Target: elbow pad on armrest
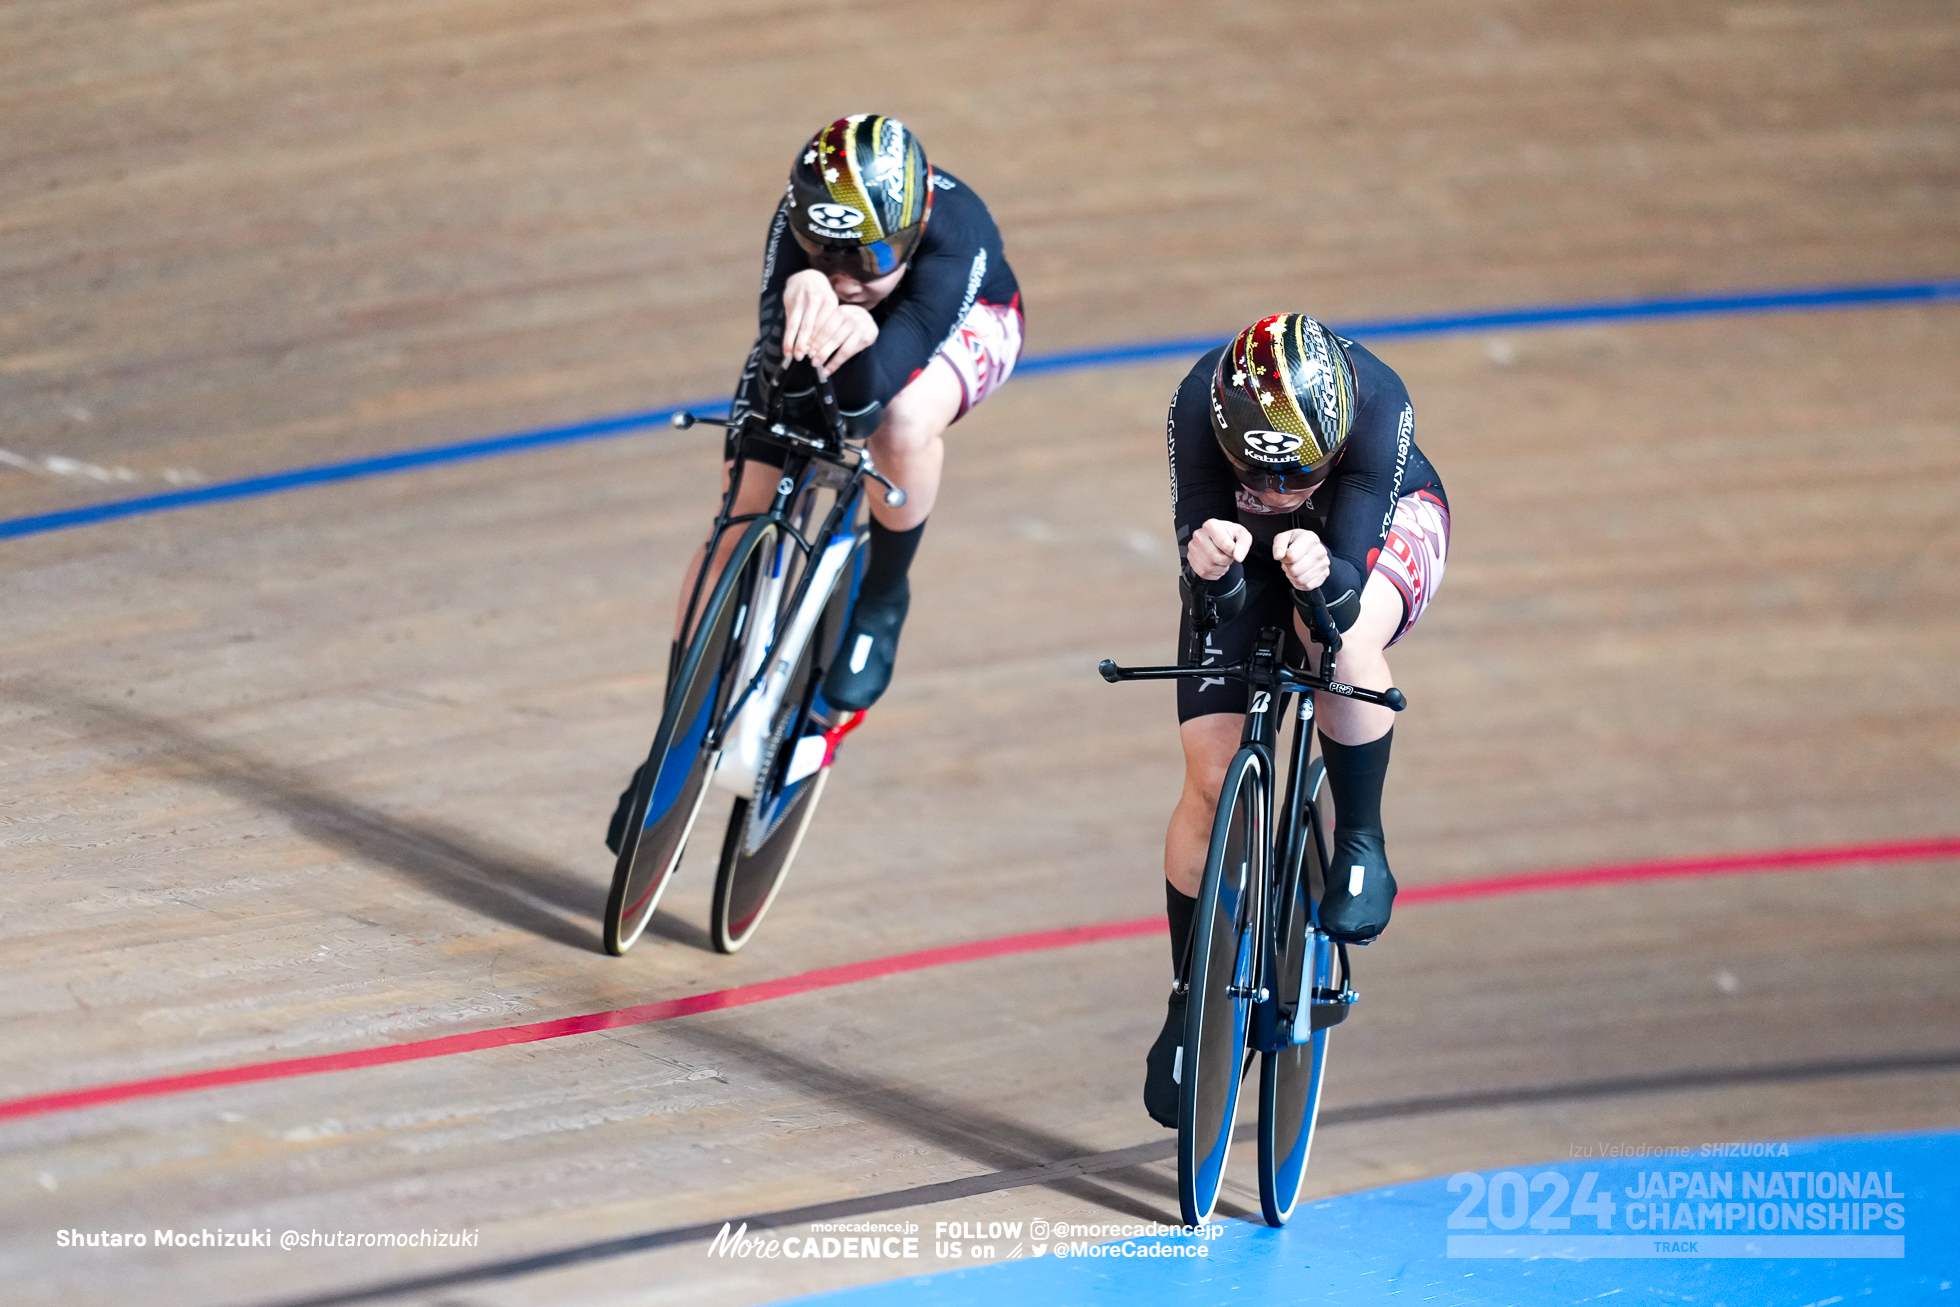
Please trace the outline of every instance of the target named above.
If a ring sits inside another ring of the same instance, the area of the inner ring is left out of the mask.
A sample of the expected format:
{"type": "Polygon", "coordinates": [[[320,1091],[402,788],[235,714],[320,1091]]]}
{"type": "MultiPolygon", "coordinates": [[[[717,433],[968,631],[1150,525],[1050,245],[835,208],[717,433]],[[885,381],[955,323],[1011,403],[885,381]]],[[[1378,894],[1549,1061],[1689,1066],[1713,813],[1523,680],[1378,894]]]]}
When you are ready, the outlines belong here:
{"type": "Polygon", "coordinates": [[[1328,610],[1338,632],[1344,633],[1357,621],[1361,611],[1361,599],[1359,590],[1349,589],[1336,599],[1328,602],[1328,610]]]}
{"type": "Polygon", "coordinates": [[[1247,592],[1244,570],[1241,564],[1233,563],[1223,577],[1210,582],[1201,582],[1188,570],[1181,571],[1179,585],[1181,599],[1187,612],[1193,615],[1194,629],[1209,630],[1233,620],[1243,611],[1247,592]],[[1209,615],[1202,611],[1196,598],[1197,588],[1201,585],[1211,611],[1209,615]]]}
{"type": "Polygon", "coordinates": [[[1247,596],[1247,586],[1242,566],[1235,563],[1223,578],[1211,584],[1213,601],[1221,624],[1228,623],[1238,617],[1244,609],[1247,596]]]}
{"type": "MultiPolygon", "coordinates": [[[[1339,597],[1326,600],[1328,612],[1337,632],[1344,633],[1357,621],[1361,610],[1359,591],[1349,589],[1339,597]]],[[[1308,592],[1294,590],[1292,596],[1295,607],[1302,613],[1311,616],[1312,610],[1308,592]]]]}
{"type": "Polygon", "coordinates": [[[842,410],[841,414],[847,438],[854,441],[868,439],[880,425],[885,407],[882,402],[874,400],[863,408],[856,410],[842,410]]]}

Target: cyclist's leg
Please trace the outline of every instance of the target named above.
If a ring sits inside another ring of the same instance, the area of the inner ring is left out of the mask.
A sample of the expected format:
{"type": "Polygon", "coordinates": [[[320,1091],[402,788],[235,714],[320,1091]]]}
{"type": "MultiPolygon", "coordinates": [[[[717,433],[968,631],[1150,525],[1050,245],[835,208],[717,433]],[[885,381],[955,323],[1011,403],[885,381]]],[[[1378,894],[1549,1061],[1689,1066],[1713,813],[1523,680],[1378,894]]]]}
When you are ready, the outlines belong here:
{"type": "Polygon", "coordinates": [[[1245,730],[1245,713],[1207,713],[1178,724],[1178,737],[1184,746],[1184,787],[1170,813],[1170,829],[1164,832],[1164,915],[1170,924],[1170,971],[1172,990],[1162,1026],[1143,1061],[1143,1108],[1157,1124],[1174,1130],[1178,1124],[1178,1046],[1184,1042],[1185,995],[1178,990],[1198,909],[1198,894],[1205,878],[1205,856],[1211,846],[1211,821],[1219,803],[1219,789],[1245,730]]]}
{"type": "MultiPolygon", "coordinates": [[[[1342,644],[1335,663],[1340,681],[1363,688],[1381,690],[1394,685],[1385,651],[1401,632],[1405,610],[1403,598],[1388,577],[1377,569],[1364,587],[1360,613],[1352,626],[1342,634],[1342,644]]],[[[1395,712],[1385,707],[1323,692],[1317,695],[1315,709],[1321,737],[1349,745],[1360,745],[1382,738],[1393,727],[1395,712]]],[[[1320,649],[1312,644],[1304,623],[1296,614],[1296,633],[1308,646],[1309,660],[1317,667],[1320,649]]]]}
{"type": "Polygon", "coordinates": [[[1218,712],[1181,722],[1180,736],[1185,762],[1184,782],[1166,834],[1164,866],[1166,882],[1182,896],[1194,896],[1200,888],[1220,786],[1229,763],[1239,747],[1245,724],[1244,712],[1218,712]]]}
{"type": "MultiPolygon", "coordinates": [[[[1183,679],[1176,683],[1180,738],[1185,760],[1185,779],[1166,831],[1164,869],[1174,980],[1184,959],[1208,853],[1221,782],[1242,738],[1248,694],[1243,680],[1220,678],[1183,679]]],[[[1203,665],[1231,665],[1248,656],[1260,627],[1281,625],[1290,602],[1275,570],[1254,566],[1247,571],[1248,594],[1240,615],[1204,637],[1200,660],[1203,665]]],[[[1173,989],[1164,1025],[1146,1058],[1145,1105],[1153,1119],[1170,1128],[1177,1124],[1179,1086],[1172,1077],[1184,1029],[1185,1000],[1173,989]]],[[[1179,653],[1190,649],[1189,613],[1179,625],[1179,653]]]]}
{"type": "Polygon", "coordinates": [[[936,500],[944,458],[943,433],[960,414],[963,394],[957,375],[943,356],[935,356],[924,371],[893,399],[868,443],[877,468],[907,494],[904,505],[890,506],[874,486],[870,494],[871,521],[867,562],[839,658],[832,664],[824,684],[824,695],[832,705],[849,710],[867,709],[883,694],[892,674],[900,632],[909,609],[909,569],[936,500]]]}
{"type": "MultiPolygon", "coordinates": [[[[1167,916],[1174,984],[1183,968],[1197,905],[1218,797],[1225,771],[1238,748],[1244,725],[1244,713],[1213,713],[1180,723],[1180,735],[1186,762],[1185,781],[1166,833],[1164,862],[1167,916]]],[[[1175,1077],[1186,1014],[1185,996],[1173,989],[1163,1027],[1146,1056],[1145,1106],[1148,1113],[1163,1126],[1175,1128],[1179,1118],[1179,1086],[1175,1077]]]]}
{"type": "MultiPolygon", "coordinates": [[[[921,529],[935,504],[944,458],[943,434],[1006,382],[1017,362],[1022,344],[1022,319],[1018,307],[975,302],[965,318],[929,362],[887,405],[880,425],[868,442],[879,470],[906,492],[907,503],[890,507],[875,493],[870,501],[873,520],[895,535],[921,529]]],[[[874,536],[872,567],[877,568],[878,545],[874,536]]]]}
{"type": "Polygon", "coordinates": [[[890,402],[868,443],[879,470],[907,493],[907,503],[896,507],[885,504],[880,494],[871,495],[872,517],[894,532],[908,531],[924,523],[935,504],[944,458],[943,434],[965,411],[964,392],[956,371],[943,354],[939,355],[890,402]]]}
{"type": "MultiPolygon", "coordinates": [[[[1320,912],[1321,926],[1338,939],[1363,943],[1377,936],[1388,923],[1396,888],[1387,860],[1379,806],[1392,746],[1393,711],[1325,692],[1316,697],[1316,714],[1335,810],[1335,848],[1320,912]]],[[[1420,493],[1399,501],[1392,530],[1363,591],[1360,615],[1343,637],[1336,669],[1341,680],[1364,688],[1384,689],[1393,684],[1385,650],[1415,626],[1441,579],[1447,550],[1448,514],[1439,501],[1420,493]]]]}
{"type": "MultiPolygon", "coordinates": [[[[745,466],[742,483],[735,498],[732,515],[758,514],[767,511],[773,499],[781,473],[781,466],[752,459],[745,466]]],[[[705,540],[691,555],[678,596],[675,616],[676,638],[683,638],[679,628],[705,556],[706,546],[705,540]]],[[[712,588],[728,555],[739,541],[741,530],[734,529],[724,533],[713,568],[704,585],[704,594],[712,588]]],[[[732,461],[724,463],[721,494],[726,495],[734,465],[732,461]]]]}
{"type": "Polygon", "coordinates": [[[1012,307],[976,303],[960,326],[917,376],[890,402],[868,446],[879,469],[907,494],[906,504],[892,507],[874,490],[871,495],[870,552],[840,656],[825,678],[824,695],[832,705],[853,710],[868,708],[882,695],[890,680],[899,636],[909,608],[908,572],[936,499],[944,463],[944,432],[1007,379],[1021,350],[1020,311],[1012,307]]]}

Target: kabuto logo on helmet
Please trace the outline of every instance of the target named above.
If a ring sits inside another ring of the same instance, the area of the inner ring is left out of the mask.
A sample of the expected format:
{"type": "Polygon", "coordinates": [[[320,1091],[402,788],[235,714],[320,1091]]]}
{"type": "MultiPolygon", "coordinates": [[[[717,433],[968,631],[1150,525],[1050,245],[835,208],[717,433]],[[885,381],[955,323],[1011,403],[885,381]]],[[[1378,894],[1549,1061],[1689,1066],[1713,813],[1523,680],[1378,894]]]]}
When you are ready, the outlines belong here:
{"type": "Polygon", "coordinates": [[[847,205],[831,203],[820,203],[808,206],[807,211],[811,233],[821,236],[847,236],[855,234],[864,222],[864,214],[859,210],[847,205]]]}
{"type": "Polygon", "coordinates": [[[1271,430],[1246,430],[1243,439],[1243,449],[1246,457],[1276,464],[1294,462],[1304,442],[1302,437],[1296,434],[1271,430]]]}

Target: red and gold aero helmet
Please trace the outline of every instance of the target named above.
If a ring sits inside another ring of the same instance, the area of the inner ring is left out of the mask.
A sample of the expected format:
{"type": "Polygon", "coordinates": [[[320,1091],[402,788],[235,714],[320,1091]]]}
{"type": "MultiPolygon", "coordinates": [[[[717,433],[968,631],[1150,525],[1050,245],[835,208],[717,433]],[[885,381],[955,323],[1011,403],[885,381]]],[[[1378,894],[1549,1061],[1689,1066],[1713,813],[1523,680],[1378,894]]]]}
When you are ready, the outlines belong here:
{"type": "Polygon", "coordinates": [[[1280,314],[1261,319],[1235,337],[1219,360],[1211,386],[1211,414],[1215,437],[1243,483],[1256,490],[1287,491],[1309,489],[1325,479],[1347,438],[1356,403],[1356,382],[1352,362],[1340,340],[1320,322],[1301,314],[1280,314]]]}
{"type": "Polygon", "coordinates": [[[846,271],[866,281],[888,274],[907,261],[923,230],[932,202],[932,172],[917,137],[896,118],[859,114],[839,119],[816,133],[792,166],[789,185],[789,222],[794,237],[820,271],[846,271]]]}

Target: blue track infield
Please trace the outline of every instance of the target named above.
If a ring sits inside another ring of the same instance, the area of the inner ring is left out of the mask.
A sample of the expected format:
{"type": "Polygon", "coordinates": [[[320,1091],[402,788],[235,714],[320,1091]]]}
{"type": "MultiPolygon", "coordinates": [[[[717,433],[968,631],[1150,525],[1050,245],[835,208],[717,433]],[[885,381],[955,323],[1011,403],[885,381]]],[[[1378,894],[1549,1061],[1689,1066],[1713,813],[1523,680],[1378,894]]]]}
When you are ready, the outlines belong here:
{"type": "MultiPolygon", "coordinates": [[[[1044,1255],[792,1300],[827,1307],[1059,1307],[1212,1304],[1425,1304],[1431,1307],[1530,1307],[1610,1301],[1628,1304],[1691,1303],[1713,1307],[1813,1307],[1960,1303],[1960,1136],[1956,1134],[1838,1138],[1772,1144],[1692,1146],[1662,1155],[1569,1161],[1422,1181],[1327,1200],[1305,1208],[1283,1230],[1241,1221],[1221,1221],[1211,1239],[1171,1237],[1077,1240],[1063,1258],[1050,1234],[1044,1255]],[[1204,1257],[1165,1256],[1203,1246],[1204,1257]],[[1533,1230],[1539,1219],[1570,1228],[1533,1230]]],[[[936,1222],[919,1217],[919,1238],[931,1240],[936,1222]]],[[[1043,1244],[1024,1221],[1024,1247],[1043,1244]]],[[[1002,1252],[1016,1240],[986,1238],[1002,1252]]]]}
{"type": "MultiPolygon", "coordinates": [[[[625,434],[665,424],[683,407],[709,411],[727,402],[722,398],[606,418],[275,473],[205,486],[15,518],[0,520],[0,539],[21,537],[89,524],[476,459],[625,434]]],[[[1537,306],[1338,324],[1344,334],[1370,339],[1501,329],[1529,329],[1663,318],[1905,306],[1960,300],[1960,279],[1919,282],[1731,292],[1695,296],[1537,306]]],[[[1082,370],[1151,362],[1201,353],[1224,340],[1223,336],[1170,340],[1027,356],[1015,368],[1022,375],[1082,370]]]]}

